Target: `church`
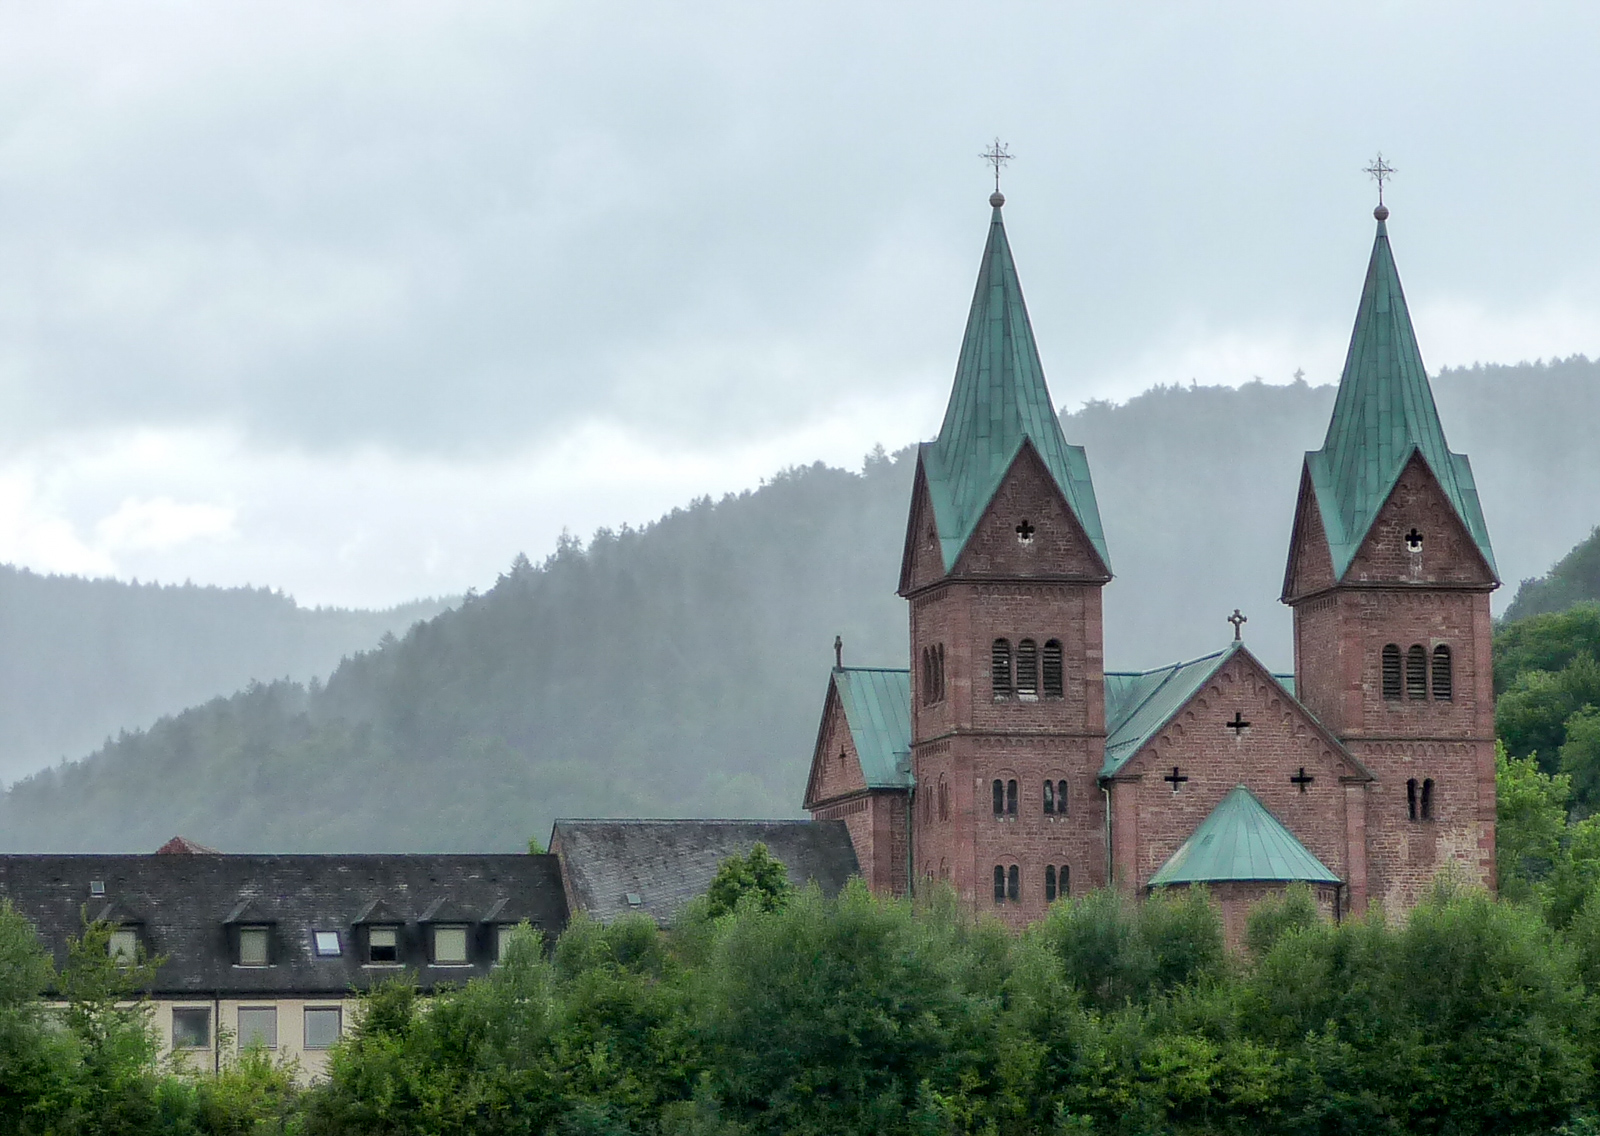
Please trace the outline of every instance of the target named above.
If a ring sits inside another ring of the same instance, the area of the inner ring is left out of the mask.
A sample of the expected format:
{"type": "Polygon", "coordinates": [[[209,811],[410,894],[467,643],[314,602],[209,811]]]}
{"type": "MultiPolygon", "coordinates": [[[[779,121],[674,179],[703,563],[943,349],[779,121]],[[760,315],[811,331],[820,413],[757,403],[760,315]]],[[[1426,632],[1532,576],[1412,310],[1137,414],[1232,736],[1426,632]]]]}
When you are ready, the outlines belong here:
{"type": "Polygon", "coordinates": [[[1002,216],[1005,199],[998,191],[946,413],[937,437],[919,449],[897,589],[909,609],[910,668],[833,667],[803,801],[813,819],[843,821],[866,882],[893,895],[945,880],[966,907],[1020,927],[1043,916],[1052,901],[1109,885],[1140,895],[1161,887],[1207,886],[1236,940],[1250,905],[1292,882],[1309,885],[1330,918],[1377,907],[1398,915],[1416,903],[1439,872],[1493,889],[1496,813],[1490,598],[1499,577],[1468,459],[1449,450],[1404,299],[1380,199],[1375,239],[1331,420],[1321,448],[1306,454],[1297,488],[1281,597],[1293,609],[1294,674],[1274,674],[1246,647],[1235,610],[1232,639],[1207,656],[1140,673],[1105,671],[1100,591],[1114,575],[1086,451],[1066,441],[1045,380],[1002,216]]]}

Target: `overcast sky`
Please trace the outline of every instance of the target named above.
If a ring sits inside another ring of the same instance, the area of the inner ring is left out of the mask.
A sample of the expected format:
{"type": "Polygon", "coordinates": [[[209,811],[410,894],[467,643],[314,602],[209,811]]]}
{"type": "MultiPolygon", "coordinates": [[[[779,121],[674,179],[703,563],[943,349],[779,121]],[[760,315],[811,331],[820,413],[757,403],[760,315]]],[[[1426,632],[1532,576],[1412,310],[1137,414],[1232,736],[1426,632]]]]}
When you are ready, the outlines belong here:
{"type": "Polygon", "coordinates": [[[11,3],[0,8],[0,558],[46,570],[283,587],[305,602],[374,605],[488,584],[520,549],[539,559],[560,532],[645,521],[697,494],[749,487],[785,464],[821,459],[854,466],[875,442],[893,449],[936,430],[987,224],[988,171],[976,155],[997,134],[1010,144],[1006,217],[1056,402],[1124,398],[1156,382],[1336,380],[1370,244],[1373,186],[1361,171],[1379,148],[1394,165],[1391,232],[1429,366],[1600,352],[1600,85],[1594,79],[1600,8],[1590,4],[717,4],[11,3]]]}

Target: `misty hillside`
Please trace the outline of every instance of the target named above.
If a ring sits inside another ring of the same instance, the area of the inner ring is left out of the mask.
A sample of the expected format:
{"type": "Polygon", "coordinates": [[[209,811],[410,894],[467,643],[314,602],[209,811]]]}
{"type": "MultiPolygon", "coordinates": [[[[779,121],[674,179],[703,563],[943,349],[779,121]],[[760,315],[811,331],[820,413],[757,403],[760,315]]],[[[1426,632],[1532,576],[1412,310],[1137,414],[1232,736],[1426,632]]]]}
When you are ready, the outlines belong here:
{"type": "Polygon", "coordinates": [[[138,728],[208,698],[238,690],[251,680],[290,677],[303,680],[329,671],[347,654],[374,646],[385,632],[401,630],[444,609],[443,602],[424,601],[381,612],[300,608],[291,597],[267,589],[156,585],[44,575],[0,564],[0,783],[85,753],[125,728],[138,728]]]}
{"type": "Polygon", "coordinates": [[[1575,547],[1543,576],[1523,581],[1502,617],[1508,622],[1536,615],[1561,612],[1580,602],[1600,600],[1600,525],[1586,539],[1575,547]]]}
{"type": "MultiPolygon", "coordinates": [[[[555,815],[794,815],[798,809],[835,633],[843,634],[849,663],[905,664],[905,610],[893,595],[913,462],[907,453],[868,462],[860,474],[817,466],[788,472],[757,490],[680,509],[641,531],[601,532],[586,548],[569,541],[538,566],[521,560],[487,593],[340,667],[324,686],[275,683],[216,700],[105,747],[83,763],[20,783],[0,804],[0,842],[12,850],[151,849],[176,832],[227,850],[512,849],[546,833],[555,815]]],[[[1237,605],[1250,616],[1245,637],[1274,665],[1289,664],[1287,613],[1277,601],[1302,452],[1321,443],[1333,388],[1251,384],[1238,389],[1170,386],[1117,406],[1093,404],[1065,418],[1068,437],[1087,445],[1116,574],[1106,593],[1107,661],[1113,667],[1149,665],[1214,649],[1231,634],[1222,618],[1237,605]]],[[[1600,416],[1600,366],[1575,359],[1547,366],[1481,368],[1443,373],[1435,385],[1452,446],[1470,452],[1502,571],[1509,582],[1544,572],[1600,521],[1600,451],[1588,437],[1600,416]]]]}

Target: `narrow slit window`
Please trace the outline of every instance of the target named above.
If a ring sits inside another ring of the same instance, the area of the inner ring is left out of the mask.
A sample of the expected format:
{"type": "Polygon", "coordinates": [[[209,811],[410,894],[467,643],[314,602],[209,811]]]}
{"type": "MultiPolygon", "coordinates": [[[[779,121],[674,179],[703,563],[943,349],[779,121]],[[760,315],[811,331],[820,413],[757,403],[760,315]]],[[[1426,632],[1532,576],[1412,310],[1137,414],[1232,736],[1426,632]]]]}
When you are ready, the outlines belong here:
{"type": "Polygon", "coordinates": [[[1060,640],[1053,639],[1046,642],[1043,650],[1042,665],[1043,695],[1047,698],[1063,698],[1064,688],[1063,649],[1060,640]]]}
{"type": "Polygon", "coordinates": [[[1020,896],[1020,871],[1018,865],[1011,865],[1007,874],[1007,897],[1010,902],[1017,902],[1020,896]]]}
{"type": "Polygon", "coordinates": [[[1007,780],[1006,789],[1006,813],[1010,816],[1016,816],[1018,811],[1018,783],[1015,779],[1007,780]]]}
{"type": "Polygon", "coordinates": [[[1005,802],[1004,793],[1004,782],[1000,779],[995,779],[992,783],[993,812],[996,817],[1004,815],[1005,802]]]}
{"type": "Polygon", "coordinates": [[[1011,644],[1007,639],[999,638],[994,641],[992,649],[992,680],[993,696],[996,701],[1010,698],[1013,693],[1011,644]]]}
{"type": "Polygon", "coordinates": [[[1433,820],[1433,802],[1435,782],[1430,778],[1423,781],[1421,789],[1420,806],[1420,816],[1423,821],[1433,820]]]}
{"type": "Polygon", "coordinates": [[[1057,782],[1056,799],[1056,815],[1065,816],[1068,812],[1068,794],[1067,781],[1063,779],[1057,782]]]}
{"type": "Polygon", "coordinates": [[[1414,779],[1409,779],[1406,784],[1408,819],[1415,822],[1418,818],[1418,782],[1414,779]]]}
{"type": "Polygon", "coordinates": [[[1428,683],[1428,661],[1426,649],[1420,645],[1413,645],[1407,653],[1406,680],[1407,695],[1410,700],[1426,700],[1428,683]]]}
{"type": "Polygon", "coordinates": [[[935,656],[936,680],[936,702],[943,702],[946,696],[945,679],[945,646],[941,643],[936,646],[935,656]]]}
{"type": "Polygon", "coordinates": [[[1383,698],[1388,701],[1399,701],[1402,696],[1402,676],[1401,653],[1398,645],[1390,644],[1384,647],[1382,653],[1382,688],[1383,698]]]}
{"type": "Polygon", "coordinates": [[[1070,897],[1070,868],[1066,865],[1062,865],[1059,870],[1058,877],[1058,897],[1062,899],[1066,899],[1070,897]]]}
{"type": "Polygon", "coordinates": [[[1057,881],[1056,870],[1053,865],[1047,865],[1045,869],[1045,896],[1047,904],[1054,902],[1057,896],[1057,881]]]}
{"type": "Polygon", "coordinates": [[[1005,870],[1003,866],[996,865],[993,871],[994,889],[994,900],[997,905],[1005,902],[1006,888],[1005,870]]]}
{"type": "Polygon", "coordinates": [[[948,821],[950,817],[948,784],[941,773],[938,785],[938,802],[939,820],[948,821]]]}
{"type": "Polygon", "coordinates": [[[1433,698],[1439,701],[1451,701],[1453,697],[1452,657],[1450,647],[1443,645],[1434,647],[1432,662],[1432,676],[1433,698]]]}
{"type": "Polygon", "coordinates": [[[1038,651],[1036,642],[1031,639],[1023,639],[1017,643],[1015,684],[1018,695],[1024,698],[1036,698],[1038,694],[1038,651]]]}
{"type": "Polygon", "coordinates": [[[1055,795],[1053,782],[1047,779],[1043,783],[1043,813],[1052,816],[1055,812],[1055,795]]]}

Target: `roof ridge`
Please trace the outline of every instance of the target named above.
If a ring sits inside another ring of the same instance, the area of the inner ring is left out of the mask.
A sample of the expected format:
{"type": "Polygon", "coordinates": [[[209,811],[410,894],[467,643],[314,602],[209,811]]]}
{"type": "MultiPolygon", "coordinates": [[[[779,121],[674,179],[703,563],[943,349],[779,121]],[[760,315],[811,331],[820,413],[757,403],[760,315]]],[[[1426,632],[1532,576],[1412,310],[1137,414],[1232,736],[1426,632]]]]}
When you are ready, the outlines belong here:
{"type": "Polygon", "coordinates": [[[1143,677],[1165,671],[1177,670],[1230,652],[1235,649],[1232,642],[1228,647],[1190,659],[1155,667],[1140,671],[1106,670],[1102,674],[1134,677],[1143,677]]]}

